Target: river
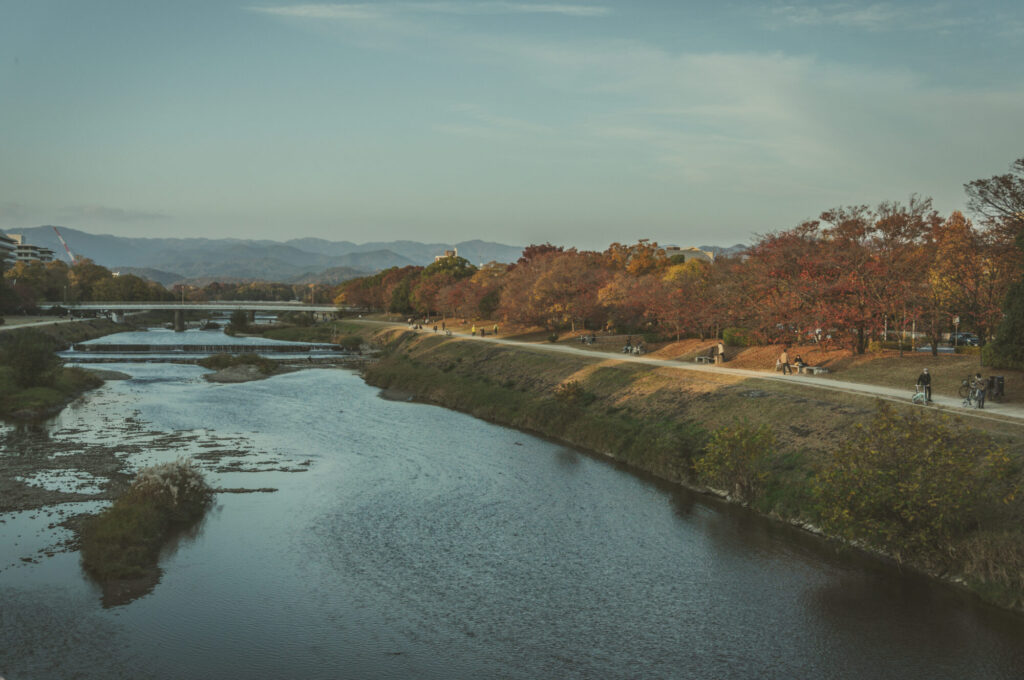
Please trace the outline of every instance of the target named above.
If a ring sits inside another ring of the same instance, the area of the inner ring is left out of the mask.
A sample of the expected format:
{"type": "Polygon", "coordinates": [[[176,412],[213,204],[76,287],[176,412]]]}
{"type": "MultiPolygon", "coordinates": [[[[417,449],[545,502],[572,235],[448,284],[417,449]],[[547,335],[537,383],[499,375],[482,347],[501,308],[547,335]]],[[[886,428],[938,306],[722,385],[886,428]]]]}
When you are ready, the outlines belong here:
{"type": "MultiPolygon", "coordinates": [[[[9,680],[48,678],[782,678],[1019,679],[1024,665],[1024,619],[978,603],[974,598],[726,504],[640,476],[594,456],[434,406],[384,399],[351,371],[313,368],[244,384],[209,384],[200,378],[205,370],[188,364],[106,364],[133,377],[108,383],[41,428],[3,427],[1,455],[67,455],[107,447],[132,467],[195,454],[215,487],[277,488],[275,492],[223,493],[195,535],[176,542],[161,559],[162,579],[147,593],[118,602],[81,574],[78,552],[49,550],[64,537],[51,508],[0,515],[0,675],[9,680]]],[[[82,474],[39,476],[33,483],[90,491],[98,482],[82,474]]],[[[96,510],[86,500],[73,507],[96,510]]]]}

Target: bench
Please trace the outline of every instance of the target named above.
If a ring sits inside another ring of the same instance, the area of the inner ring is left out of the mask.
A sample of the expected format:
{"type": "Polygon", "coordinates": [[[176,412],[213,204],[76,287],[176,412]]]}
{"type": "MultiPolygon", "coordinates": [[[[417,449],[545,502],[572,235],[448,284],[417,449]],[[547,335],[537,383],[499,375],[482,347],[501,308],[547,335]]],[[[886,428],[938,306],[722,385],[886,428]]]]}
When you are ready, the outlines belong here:
{"type": "Polygon", "coordinates": [[[712,364],[714,361],[713,357],[705,355],[699,355],[694,358],[696,363],[705,364],[712,364]]]}
{"type": "Polygon", "coordinates": [[[823,366],[816,366],[804,365],[798,368],[800,373],[817,375],[822,374],[826,374],[830,372],[828,368],[823,366]]]}

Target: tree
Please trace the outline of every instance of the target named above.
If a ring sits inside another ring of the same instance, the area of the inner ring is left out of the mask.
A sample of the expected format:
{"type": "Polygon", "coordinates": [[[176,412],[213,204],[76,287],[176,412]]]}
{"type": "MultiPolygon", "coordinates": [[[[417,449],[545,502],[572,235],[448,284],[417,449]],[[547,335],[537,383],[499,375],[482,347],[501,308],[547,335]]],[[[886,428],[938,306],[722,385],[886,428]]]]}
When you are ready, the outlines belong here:
{"type": "Polygon", "coordinates": [[[989,505],[1011,500],[1018,491],[1012,477],[1013,468],[1005,451],[987,436],[945,416],[934,417],[919,410],[902,415],[881,401],[872,422],[859,428],[846,440],[816,482],[824,524],[848,539],[866,540],[872,545],[891,552],[898,559],[907,556],[943,558],[953,541],[976,527],[989,505]]]}
{"type": "Polygon", "coordinates": [[[1018,240],[1019,247],[1024,248],[1024,244],[1019,240],[1024,234],[1024,158],[1019,158],[1011,164],[1009,173],[988,178],[975,180],[964,185],[968,200],[968,210],[981,215],[995,228],[1007,231],[1018,240]]]}
{"type": "MultiPolygon", "coordinates": [[[[996,236],[996,242],[1016,242],[1018,256],[1024,254],[1024,157],[1011,164],[1009,173],[985,179],[978,179],[964,185],[968,198],[968,209],[983,216],[996,236]]],[[[1014,282],[1008,289],[1002,305],[1003,316],[992,345],[986,353],[988,360],[996,366],[1019,367],[1024,366],[1024,271],[1020,268],[1024,258],[1019,258],[1013,278],[1014,282]]]]}
{"type": "Polygon", "coordinates": [[[71,268],[69,274],[69,280],[72,298],[76,300],[87,301],[95,300],[94,289],[101,281],[111,278],[110,271],[87,258],[78,259],[71,268]]]}

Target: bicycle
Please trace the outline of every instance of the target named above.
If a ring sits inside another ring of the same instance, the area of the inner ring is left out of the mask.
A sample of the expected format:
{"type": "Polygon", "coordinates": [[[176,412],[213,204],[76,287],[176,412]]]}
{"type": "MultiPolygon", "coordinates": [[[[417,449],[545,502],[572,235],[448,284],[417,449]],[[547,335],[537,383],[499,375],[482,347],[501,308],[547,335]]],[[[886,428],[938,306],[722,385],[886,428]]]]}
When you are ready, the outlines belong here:
{"type": "Polygon", "coordinates": [[[962,406],[966,408],[984,408],[984,393],[987,386],[983,380],[969,379],[961,380],[961,384],[958,390],[958,395],[963,399],[962,406]]]}

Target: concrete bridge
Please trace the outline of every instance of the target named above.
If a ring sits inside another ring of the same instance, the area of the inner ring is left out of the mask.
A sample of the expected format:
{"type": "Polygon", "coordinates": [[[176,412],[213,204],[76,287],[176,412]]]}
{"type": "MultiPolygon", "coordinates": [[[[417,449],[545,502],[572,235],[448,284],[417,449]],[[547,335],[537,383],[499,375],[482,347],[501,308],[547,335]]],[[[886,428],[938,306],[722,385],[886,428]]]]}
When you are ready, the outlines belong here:
{"type": "Polygon", "coordinates": [[[174,330],[179,331],[185,330],[184,311],[219,312],[227,312],[242,311],[249,312],[252,318],[258,312],[284,313],[289,312],[309,312],[326,316],[335,315],[343,311],[354,311],[332,305],[291,302],[242,301],[184,302],[145,302],[96,301],[83,303],[44,302],[36,305],[41,309],[63,308],[73,312],[82,312],[87,311],[110,315],[116,318],[128,312],[153,311],[174,311],[174,330]]]}

